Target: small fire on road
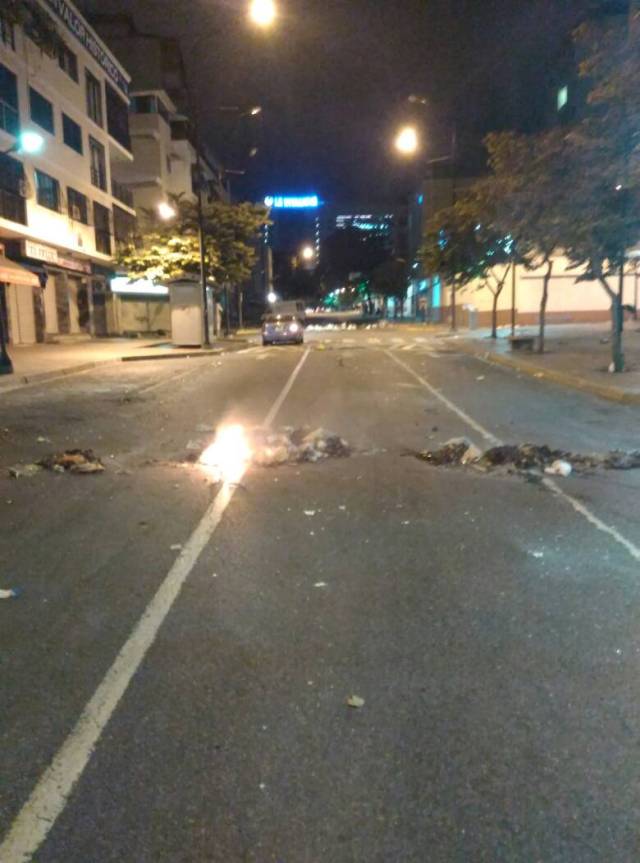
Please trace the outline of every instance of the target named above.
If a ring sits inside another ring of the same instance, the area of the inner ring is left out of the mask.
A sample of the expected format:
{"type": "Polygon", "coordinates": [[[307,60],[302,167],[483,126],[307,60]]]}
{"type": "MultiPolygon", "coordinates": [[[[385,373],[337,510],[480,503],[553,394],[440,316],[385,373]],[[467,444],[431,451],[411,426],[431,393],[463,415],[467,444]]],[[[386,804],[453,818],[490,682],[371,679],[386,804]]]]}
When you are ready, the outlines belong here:
{"type": "Polygon", "coordinates": [[[219,427],[213,443],[204,450],[198,461],[217,482],[235,483],[239,482],[252,459],[252,451],[243,426],[237,424],[219,427]]]}

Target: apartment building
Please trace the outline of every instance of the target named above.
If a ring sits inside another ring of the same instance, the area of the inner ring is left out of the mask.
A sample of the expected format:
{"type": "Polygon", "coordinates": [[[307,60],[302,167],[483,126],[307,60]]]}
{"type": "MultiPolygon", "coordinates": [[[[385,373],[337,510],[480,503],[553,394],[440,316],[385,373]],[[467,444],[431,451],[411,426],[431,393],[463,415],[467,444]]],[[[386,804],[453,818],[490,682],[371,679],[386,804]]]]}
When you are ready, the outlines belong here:
{"type": "Polygon", "coordinates": [[[29,344],[61,336],[105,335],[111,331],[111,307],[109,287],[116,241],[131,235],[136,220],[131,191],[117,182],[119,171],[133,160],[129,130],[129,74],[69,0],[28,0],[50,16],[60,37],[55,58],[42,51],[23,28],[0,21],[0,239],[6,258],[37,277],[38,285],[28,285],[29,279],[16,276],[11,283],[9,267],[5,268],[5,310],[10,341],[15,344],[29,344]],[[27,130],[39,135],[41,148],[34,153],[20,152],[21,137],[27,130]]]}

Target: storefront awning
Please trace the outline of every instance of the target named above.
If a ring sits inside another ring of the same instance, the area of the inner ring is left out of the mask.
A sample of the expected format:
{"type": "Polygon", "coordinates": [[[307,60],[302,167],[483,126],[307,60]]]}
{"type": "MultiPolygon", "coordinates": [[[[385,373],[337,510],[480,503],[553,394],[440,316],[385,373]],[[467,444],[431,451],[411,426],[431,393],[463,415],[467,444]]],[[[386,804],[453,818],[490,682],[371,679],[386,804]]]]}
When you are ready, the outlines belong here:
{"type": "Polygon", "coordinates": [[[32,287],[40,287],[40,282],[37,275],[16,263],[0,255],[0,282],[10,283],[11,284],[32,287]]]}

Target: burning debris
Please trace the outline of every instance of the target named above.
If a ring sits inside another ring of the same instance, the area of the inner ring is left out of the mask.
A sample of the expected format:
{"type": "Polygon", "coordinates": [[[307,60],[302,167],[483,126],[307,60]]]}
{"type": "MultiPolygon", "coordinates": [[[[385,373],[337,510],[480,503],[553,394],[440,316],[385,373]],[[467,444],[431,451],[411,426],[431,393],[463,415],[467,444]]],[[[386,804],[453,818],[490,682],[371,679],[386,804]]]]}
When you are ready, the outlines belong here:
{"type": "Polygon", "coordinates": [[[482,471],[501,469],[511,473],[519,473],[531,476],[544,474],[567,477],[574,472],[584,472],[598,469],[621,470],[640,469],[640,451],[627,452],[613,451],[604,455],[585,455],[552,449],[546,445],[536,445],[528,443],[517,445],[501,445],[488,449],[483,453],[465,438],[457,438],[449,441],[437,450],[417,452],[413,454],[419,459],[435,466],[471,466],[482,471]]]}

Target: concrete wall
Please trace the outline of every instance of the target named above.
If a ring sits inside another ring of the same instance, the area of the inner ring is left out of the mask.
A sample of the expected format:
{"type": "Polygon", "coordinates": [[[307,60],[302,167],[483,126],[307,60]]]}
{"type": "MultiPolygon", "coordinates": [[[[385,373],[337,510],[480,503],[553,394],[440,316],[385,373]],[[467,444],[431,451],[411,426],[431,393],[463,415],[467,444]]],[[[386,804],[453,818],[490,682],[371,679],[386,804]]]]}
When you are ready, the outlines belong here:
{"type": "MultiPolygon", "coordinates": [[[[563,323],[604,321],[610,319],[610,300],[602,286],[596,282],[590,281],[575,283],[579,271],[569,269],[568,261],[562,256],[557,256],[554,265],[554,274],[550,282],[547,315],[549,322],[563,323]]],[[[530,271],[518,266],[516,276],[516,300],[517,322],[524,325],[537,323],[543,287],[544,268],[530,271]]],[[[489,290],[477,282],[457,291],[457,303],[461,324],[466,324],[468,315],[465,305],[473,306],[477,311],[478,326],[490,325],[493,297],[489,290]]],[[[499,324],[505,324],[511,321],[512,297],[512,277],[510,272],[498,302],[499,324]]],[[[640,282],[634,272],[630,271],[625,275],[625,303],[634,304],[640,282]]],[[[446,286],[442,293],[442,317],[448,320],[450,300],[450,287],[446,286]]]]}

